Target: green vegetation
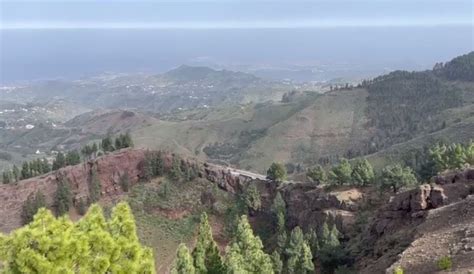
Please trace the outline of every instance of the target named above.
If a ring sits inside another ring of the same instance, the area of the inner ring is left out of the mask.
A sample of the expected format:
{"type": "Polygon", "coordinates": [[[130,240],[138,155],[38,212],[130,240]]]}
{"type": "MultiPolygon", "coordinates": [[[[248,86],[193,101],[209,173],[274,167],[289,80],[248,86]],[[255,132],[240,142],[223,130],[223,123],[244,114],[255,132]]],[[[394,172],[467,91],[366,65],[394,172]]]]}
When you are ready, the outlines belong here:
{"type": "Polygon", "coordinates": [[[89,191],[89,199],[91,203],[95,203],[95,202],[99,201],[100,198],[102,194],[101,191],[101,184],[96,168],[92,168],[89,180],[89,187],[88,185],[89,191]]]}
{"type": "MultiPolygon", "coordinates": [[[[130,133],[126,132],[128,133],[122,134],[121,134],[114,139],[112,137],[108,136],[102,139],[100,144],[100,148],[105,152],[111,152],[124,148],[133,147],[134,145],[130,133]]],[[[84,148],[83,152],[87,152],[94,153],[94,147],[92,147],[88,150],[84,148]]]]}
{"type": "Polygon", "coordinates": [[[452,81],[458,80],[465,81],[474,81],[474,77],[472,72],[474,71],[474,52],[470,52],[470,53],[457,57],[446,63],[447,64],[437,63],[432,71],[437,75],[448,79],[452,81]]]}
{"type": "Polygon", "coordinates": [[[34,216],[40,208],[46,207],[46,204],[45,197],[41,191],[37,191],[36,193],[31,193],[28,197],[24,204],[23,204],[21,216],[22,222],[24,225],[30,223],[33,219],[34,216]]]}
{"type": "Polygon", "coordinates": [[[32,222],[7,236],[0,234],[0,258],[7,273],[51,273],[62,272],[69,273],[73,270],[82,273],[155,273],[155,269],[152,252],[149,248],[142,247],[138,240],[134,219],[129,206],[125,203],[119,203],[114,208],[110,219],[106,220],[103,215],[102,210],[98,205],[93,205],[82,219],[75,224],[66,217],[56,218],[46,209],[40,209],[32,222]]]}
{"type": "Polygon", "coordinates": [[[462,106],[462,96],[460,91],[452,86],[445,83],[436,77],[430,72],[413,72],[397,71],[386,75],[378,77],[367,83],[367,88],[370,96],[367,98],[368,106],[368,115],[372,126],[377,129],[377,133],[370,141],[371,152],[377,151],[393,144],[406,141],[416,136],[421,133],[428,133],[443,128],[443,122],[436,119],[429,119],[445,110],[451,108],[462,106]]]}
{"type": "Polygon", "coordinates": [[[465,145],[457,143],[457,144],[454,143],[450,145],[438,144],[431,148],[429,152],[430,159],[434,165],[437,172],[441,172],[447,169],[457,169],[465,167],[465,166],[474,165],[474,142],[471,142],[465,145]]]}
{"type": "Polygon", "coordinates": [[[338,165],[333,167],[329,175],[330,178],[333,184],[339,185],[343,185],[351,183],[352,179],[352,169],[351,165],[347,159],[342,159],[338,165]]]}
{"type": "Polygon", "coordinates": [[[261,273],[263,274],[268,273],[274,273],[271,257],[263,251],[263,245],[261,241],[258,237],[253,235],[252,229],[248,221],[247,216],[243,215],[240,220],[236,230],[235,236],[232,242],[228,248],[228,251],[226,255],[226,262],[229,273],[261,273]]]}
{"type": "Polygon", "coordinates": [[[373,182],[375,177],[373,169],[371,164],[365,159],[361,160],[358,160],[355,164],[353,168],[352,175],[352,180],[356,182],[359,186],[365,186],[369,185],[373,182]]]}
{"type": "Polygon", "coordinates": [[[404,274],[404,273],[403,269],[399,266],[398,266],[394,269],[393,274],[404,274]]]}
{"type": "Polygon", "coordinates": [[[382,176],[381,185],[382,189],[391,188],[395,194],[399,189],[404,187],[416,185],[417,180],[412,170],[408,167],[404,167],[399,164],[394,164],[396,165],[392,165],[385,167],[382,171],[382,176]]]}
{"type": "Polygon", "coordinates": [[[314,168],[310,169],[306,172],[306,176],[313,182],[316,184],[323,184],[327,183],[327,177],[326,172],[321,165],[316,165],[314,168]]]}
{"type": "Polygon", "coordinates": [[[445,257],[441,257],[437,262],[437,266],[439,270],[449,270],[451,269],[453,264],[452,261],[451,257],[447,256],[443,256],[445,257]]]}
{"type": "Polygon", "coordinates": [[[193,252],[192,251],[192,256],[194,260],[194,265],[197,273],[211,273],[215,274],[222,273],[226,270],[225,269],[222,259],[219,254],[219,251],[217,245],[214,241],[211,228],[208,222],[207,214],[203,213],[201,216],[201,221],[199,227],[199,232],[197,242],[193,252]]]}
{"type": "Polygon", "coordinates": [[[17,182],[21,180],[26,179],[43,174],[50,172],[51,168],[47,160],[43,158],[44,159],[39,159],[33,160],[29,162],[23,162],[21,170],[15,165],[14,165],[12,170],[3,171],[2,175],[3,183],[5,184],[17,182]]]}
{"type": "Polygon", "coordinates": [[[272,163],[272,164],[268,170],[267,171],[267,178],[278,183],[279,183],[283,182],[286,178],[287,174],[286,172],[286,168],[282,164],[278,163],[272,163]]]}
{"type": "Polygon", "coordinates": [[[302,230],[298,226],[292,230],[289,241],[285,250],[286,257],[288,258],[287,263],[287,273],[310,273],[314,272],[314,266],[312,260],[313,256],[312,255],[311,250],[304,238],[302,230]]]}
{"type": "Polygon", "coordinates": [[[193,259],[190,254],[188,249],[185,244],[180,244],[177,251],[177,255],[175,264],[175,268],[172,271],[173,274],[193,274],[196,272],[193,263],[193,259]]]}
{"type": "Polygon", "coordinates": [[[69,183],[66,178],[62,178],[58,183],[57,188],[54,199],[54,206],[56,210],[56,214],[57,216],[61,216],[69,212],[70,207],[72,202],[72,196],[70,188],[69,183]]]}
{"type": "Polygon", "coordinates": [[[261,209],[262,204],[259,191],[254,183],[250,183],[245,190],[244,196],[244,200],[246,205],[249,209],[251,214],[261,209]]]}
{"type": "Polygon", "coordinates": [[[275,226],[277,232],[281,232],[285,230],[286,209],[286,204],[281,195],[280,192],[277,192],[272,204],[271,210],[274,218],[274,222],[275,226]]]}

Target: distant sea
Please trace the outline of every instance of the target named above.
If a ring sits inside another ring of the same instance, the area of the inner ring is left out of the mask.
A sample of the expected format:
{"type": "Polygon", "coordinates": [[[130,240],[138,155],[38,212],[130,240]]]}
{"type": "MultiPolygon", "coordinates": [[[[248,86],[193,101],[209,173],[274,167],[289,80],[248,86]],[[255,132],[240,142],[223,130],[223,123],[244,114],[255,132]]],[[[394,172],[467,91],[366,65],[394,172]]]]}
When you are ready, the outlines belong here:
{"type": "Polygon", "coordinates": [[[199,30],[138,30],[114,29],[12,30],[0,30],[0,84],[10,84],[32,80],[58,78],[74,79],[106,72],[138,72],[159,73],[183,64],[202,64],[235,67],[261,67],[270,66],[281,67],[299,65],[318,65],[328,69],[334,66],[350,68],[356,66],[370,68],[403,69],[414,70],[430,68],[435,62],[448,60],[456,56],[473,50],[473,28],[468,26],[442,27],[393,27],[387,28],[375,27],[353,28],[255,29],[199,30]]]}

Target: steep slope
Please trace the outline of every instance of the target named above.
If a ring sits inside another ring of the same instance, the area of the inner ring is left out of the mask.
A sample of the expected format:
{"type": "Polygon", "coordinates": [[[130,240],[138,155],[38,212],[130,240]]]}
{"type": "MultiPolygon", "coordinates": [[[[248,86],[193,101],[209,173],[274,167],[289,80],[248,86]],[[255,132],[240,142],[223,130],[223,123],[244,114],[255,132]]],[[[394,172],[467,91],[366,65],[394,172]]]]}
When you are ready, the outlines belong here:
{"type": "Polygon", "coordinates": [[[445,255],[453,258],[455,273],[466,273],[462,270],[472,270],[474,266],[472,259],[474,255],[471,246],[471,230],[474,226],[474,217],[472,213],[474,209],[474,169],[467,169],[437,176],[434,180],[437,184],[421,185],[415,189],[400,193],[391,199],[390,202],[380,208],[375,216],[369,223],[365,231],[353,240],[353,252],[357,257],[356,261],[362,273],[391,273],[396,266],[400,266],[408,273],[437,273],[436,261],[445,255]]]}

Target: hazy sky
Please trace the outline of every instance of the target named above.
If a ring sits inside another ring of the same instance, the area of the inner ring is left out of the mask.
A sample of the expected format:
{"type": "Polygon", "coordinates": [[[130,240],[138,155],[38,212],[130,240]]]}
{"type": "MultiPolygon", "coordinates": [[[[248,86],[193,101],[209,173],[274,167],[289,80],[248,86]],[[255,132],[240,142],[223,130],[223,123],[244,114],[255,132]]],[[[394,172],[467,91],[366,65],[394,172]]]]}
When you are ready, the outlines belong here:
{"type": "Polygon", "coordinates": [[[164,29],[173,28],[189,29],[238,28],[301,28],[324,27],[369,26],[428,26],[451,25],[473,25],[473,0],[315,0],[311,1],[297,0],[278,0],[274,1],[264,0],[206,0],[134,1],[114,1],[110,0],[94,1],[90,0],[74,1],[46,1],[0,0],[1,14],[0,28],[6,29],[31,28],[156,28],[164,29]]]}

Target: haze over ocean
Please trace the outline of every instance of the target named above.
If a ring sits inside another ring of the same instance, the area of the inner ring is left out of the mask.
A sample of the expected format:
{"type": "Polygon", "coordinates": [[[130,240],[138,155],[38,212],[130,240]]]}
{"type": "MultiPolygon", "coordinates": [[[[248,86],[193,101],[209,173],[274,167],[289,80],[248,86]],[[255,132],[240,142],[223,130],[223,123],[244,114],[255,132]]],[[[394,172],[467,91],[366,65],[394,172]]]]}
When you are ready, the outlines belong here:
{"type": "Polygon", "coordinates": [[[389,28],[367,27],[310,28],[290,29],[216,29],[212,30],[98,29],[19,29],[1,30],[1,82],[6,83],[27,80],[62,77],[67,78],[75,78],[107,71],[120,72],[161,72],[182,64],[190,64],[201,62],[212,64],[261,65],[326,65],[363,63],[368,67],[394,69],[422,69],[429,68],[438,60],[447,60],[455,56],[472,50],[472,28],[468,26],[445,26],[443,27],[393,27],[389,28]]]}

